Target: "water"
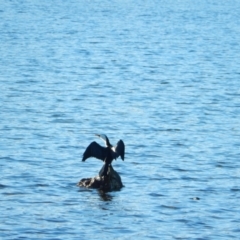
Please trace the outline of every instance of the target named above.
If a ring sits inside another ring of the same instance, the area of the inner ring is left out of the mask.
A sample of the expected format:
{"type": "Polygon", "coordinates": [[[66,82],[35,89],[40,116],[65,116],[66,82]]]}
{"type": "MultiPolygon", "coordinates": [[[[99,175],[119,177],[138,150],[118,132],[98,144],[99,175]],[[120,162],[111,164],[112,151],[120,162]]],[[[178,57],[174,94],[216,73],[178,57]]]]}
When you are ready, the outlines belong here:
{"type": "Polygon", "coordinates": [[[135,1],[131,0],[39,1],[7,1],[1,1],[0,10],[0,120],[0,167],[1,171],[0,190],[0,239],[199,239],[239,239],[240,233],[239,203],[240,195],[240,119],[240,1],[199,0],[167,1],[163,0],[135,1]],[[97,191],[79,188],[75,185],[81,178],[95,176],[103,164],[94,158],[81,163],[82,153],[91,141],[96,140],[94,133],[106,133],[114,145],[121,137],[126,145],[126,161],[118,160],[112,164],[120,174],[125,187],[121,191],[104,194],[97,191]]]}

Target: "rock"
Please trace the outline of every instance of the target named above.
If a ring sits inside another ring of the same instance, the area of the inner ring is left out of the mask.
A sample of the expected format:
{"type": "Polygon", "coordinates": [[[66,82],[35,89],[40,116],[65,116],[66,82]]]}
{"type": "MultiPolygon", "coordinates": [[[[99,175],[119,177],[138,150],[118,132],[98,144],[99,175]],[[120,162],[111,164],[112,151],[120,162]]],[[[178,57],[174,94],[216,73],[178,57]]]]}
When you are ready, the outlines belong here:
{"type": "Polygon", "coordinates": [[[200,200],[200,198],[198,197],[193,197],[192,200],[200,200]]]}
{"type": "Polygon", "coordinates": [[[115,171],[111,165],[108,168],[107,176],[101,176],[103,177],[98,176],[91,178],[87,178],[81,179],[77,185],[81,187],[91,188],[98,189],[102,190],[106,192],[112,191],[116,191],[120,190],[123,186],[120,175],[115,171]]]}

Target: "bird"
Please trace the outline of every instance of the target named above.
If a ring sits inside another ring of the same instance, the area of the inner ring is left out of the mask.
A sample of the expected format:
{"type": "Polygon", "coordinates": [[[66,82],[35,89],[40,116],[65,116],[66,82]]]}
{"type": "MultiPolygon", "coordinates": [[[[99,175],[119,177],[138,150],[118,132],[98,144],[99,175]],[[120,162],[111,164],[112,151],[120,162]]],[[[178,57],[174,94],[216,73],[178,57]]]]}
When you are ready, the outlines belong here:
{"type": "Polygon", "coordinates": [[[83,154],[82,162],[91,157],[94,157],[104,162],[104,164],[102,168],[99,173],[99,176],[107,176],[108,167],[112,162],[114,158],[115,160],[120,156],[123,161],[124,161],[125,150],[125,146],[123,141],[120,139],[117,143],[115,147],[110,143],[108,137],[104,134],[95,134],[95,135],[103,140],[104,140],[106,147],[103,147],[96,142],[94,141],[88,146],[83,154]]]}

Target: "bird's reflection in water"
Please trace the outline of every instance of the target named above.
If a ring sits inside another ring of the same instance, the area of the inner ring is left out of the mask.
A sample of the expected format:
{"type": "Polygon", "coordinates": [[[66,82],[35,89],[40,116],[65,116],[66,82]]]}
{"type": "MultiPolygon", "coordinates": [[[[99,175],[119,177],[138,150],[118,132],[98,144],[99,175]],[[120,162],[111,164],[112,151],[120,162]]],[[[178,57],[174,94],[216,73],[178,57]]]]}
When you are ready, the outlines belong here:
{"type": "Polygon", "coordinates": [[[113,195],[112,197],[109,193],[99,190],[98,192],[100,197],[102,201],[112,201],[113,197],[113,195]]]}

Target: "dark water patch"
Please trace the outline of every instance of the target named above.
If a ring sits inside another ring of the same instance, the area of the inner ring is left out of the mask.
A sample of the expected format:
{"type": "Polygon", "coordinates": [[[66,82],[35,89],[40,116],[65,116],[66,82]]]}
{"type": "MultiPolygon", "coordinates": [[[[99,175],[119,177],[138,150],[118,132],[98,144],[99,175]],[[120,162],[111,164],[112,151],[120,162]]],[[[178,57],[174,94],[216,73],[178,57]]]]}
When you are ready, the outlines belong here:
{"type": "Polygon", "coordinates": [[[0,157],[1,162],[3,160],[11,161],[15,161],[17,160],[11,157],[5,156],[7,157],[0,157]]]}
{"type": "Polygon", "coordinates": [[[46,219],[46,222],[50,222],[51,224],[51,222],[54,223],[65,223],[69,221],[63,219],[57,218],[49,218],[51,219],[46,219]]]}
{"type": "Polygon", "coordinates": [[[24,191],[20,192],[2,192],[2,195],[9,196],[21,195],[25,195],[28,194],[24,191]]]}
{"type": "Polygon", "coordinates": [[[75,123],[75,120],[73,119],[67,119],[60,118],[50,121],[50,123],[61,123],[66,124],[71,123],[75,123]]]}
{"type": "Polygon", "coordinates": [[[210,194],[217,193],[217,189],[215,188],[209,187],[207,187],[203,189],[199,189],[196,191],[203,192],[206,194],[210,194]]]}
{"type": "MultiPolygon", "coordinates": [[[[69,149],[67,150],[72,149],[79,149],[79,146],[74,146],[66,145],[62,145],[57,147],[60,149],[69,149]]],[[[82,156],[77,157],[79,158],[82,156]]]]}
{"type": "Polygon", "coordinates": [[[190,147],[188,145],[184,144],[185,143],[177,142],[173,141],[172,145],[178,147],[190,147]]]}
{"type": "Polygon", "coordinates": [[[24,140],[26,138],[22,137],[18,137],[16,136],[12,137],[8,136],[7,138],[11,140],[18,141],[24,140]]]}
{"type": "Polygon", "coordinates": [[[182,180],[189,181],[196,181],[200,180],[197,178],[185,176],[181,177],[182,180]]]}
{"type": "Polygon", "coordinates": [[[223,168],[226,167],[222,164],[216,164],[215,167],[219,168],[223,168]]]}
{"type": "Polygon", "coordinates": [[[163,177],[149,177],[149,180],[152,181],[159,181],[163,180],[163,177]]]}
{"type": "Polygon", "coordinates": [[[50,184],[38,183],[36,184],[32,184],[27,186],[31,188],[33,187],[34,188],[43,188],[51,186],[50,184]]]}
{"type": "Polygon", "coordinates": [[[49,204],[55,205],[56,203],[57,202],[47,201],[36,201],[26,200],[28,201],[24,201],[24,203],[28,203],[40,205],[44,204],[48,205],[49,204]]]}
{"type": "Polygon", "coordinates": [[[188,172],[190,170],[179,168],[173,168],[174,171],[183,172],[188,172]]]}
{"type": "Polygon", "coordinates": [[[175,206],[169,205],[160,205],[161,209],[162,208],[173,210],[179,210],[180,208],[175,206]]]}
{"type": "Polygon", "coordinates": [[[194,155],[188,154],[184,154],[183,153],[182,158],[186,158],[193,159],[195,158],[194,155]]]}
{"type": "Polygon", "coordinates": [[[56,118],[61,118],[67,115],[64,113],[55,113],[53,114],[49,117],[56,118]]]}
{"type": "Polygon", "coordinates": [[[141,165],[141,163],[139,162],[132,162],[129,164],[137,165],[141,165]]]}
{"type": "Polygon", "coordinates": [[[6,185],[0,184],[0,189],[3,189],[9,187],[6,185]]]}
{"type": "MultiPolygon", "coordinates": [[[[36,137],[48,139],[52,137],[52,136],[39,133],[34,133],[33,135],[37,136],[36,137]]],[[[37,148],[36,147],[36,149],[37,149],[37,148]]]]}
{"type": "MultiPolygon", "coordinates": [[[[40,82],[38,80],[34,80],[30,79],[32,78],[32,75],[30,74],[22,74],[22,77],[27,78],[26,80],[22,80],[16,81],[16,84],[19,84],[22,85],[20,84],[27,85],[32,83],[35,84],[40,82]]],[[[22,90],[22,92],[27,92],[29,91],[22,90]]],[[[18,91],[15,92],[19,92],[19,88],[18,91]]]]}
{"type": "Polygon", "coordinates": [[[165,129],[159,129],[155,131],[160,131],[173,132],[177,132],[181,131],[181,129],[173,128],[169,128],[165,129]]]}
{"type": "Polygon", "coordinates": [[[149,196],[154,197],[165,197],[167,195],[156,193],[150,193],[149,196]]]}

